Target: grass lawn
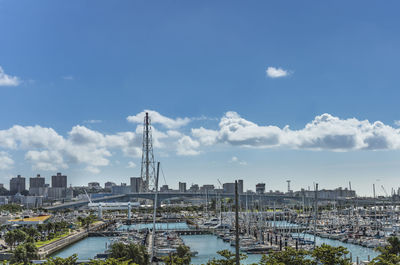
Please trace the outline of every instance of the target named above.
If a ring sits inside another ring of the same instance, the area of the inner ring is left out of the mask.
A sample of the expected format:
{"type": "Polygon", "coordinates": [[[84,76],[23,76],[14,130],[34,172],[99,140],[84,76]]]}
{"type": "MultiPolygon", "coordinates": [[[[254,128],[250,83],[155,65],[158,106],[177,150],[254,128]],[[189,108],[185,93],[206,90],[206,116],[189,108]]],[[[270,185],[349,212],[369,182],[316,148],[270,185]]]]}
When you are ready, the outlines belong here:
{"type": "Polygon", "coordinates": [[[57,240],[65,237],[69,235],[70,233],[71,232],[66,232],[66,233],[59,235],[50,240],[42,241],[35,242],[36,247],[38,247],[38,248],[42,246],[53,242],[57,240]]]}

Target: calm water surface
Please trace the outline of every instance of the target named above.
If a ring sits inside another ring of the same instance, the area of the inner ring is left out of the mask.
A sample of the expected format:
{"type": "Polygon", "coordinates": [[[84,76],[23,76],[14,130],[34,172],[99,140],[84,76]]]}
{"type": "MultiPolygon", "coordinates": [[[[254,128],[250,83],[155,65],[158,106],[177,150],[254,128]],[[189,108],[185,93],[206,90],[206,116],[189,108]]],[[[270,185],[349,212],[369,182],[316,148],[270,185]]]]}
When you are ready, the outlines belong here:
{"type": "Polygon", "coordinates": [[[106,244],[110,244],[110,238],[106,237],[87,237],[51,255],[53,257],[59,257],[66,258],[74,254],[78,254],[78,259],[82,260],[93,259],[97,253],[103,253],[106,249],[106,244]]]}
{"type": "MultiPolygon", "coordinates": [[[[197,251],[198,255],[192,258],[192,264],[204,264],[213,257],[220,258],[220,256],[215,251],[227,249],[234,252],[235,251],[234,247],[213,235],[189,235],[185,236],[181,236],[185,244],[189,246],[193,251],[197,251]]],[[[104,237],[88,237],[67,247],[52,255],[65,258],[77,253],[79,259],[92,259],[98,253],[103,253],[106,249],[106,244],[110,244],[110,238],[104,237]]],[[[356,245],[341,242],[341,241],[317,237],[316,240],[317,245],[320,245],[324,243],[333,246],[345,246],[352,254],[354,262],[358,256],[362,260],[367,260],[369,255],[371,259],[380,254],[372,249],[356,245]]],[[[184,229],[188,228],[187,223],[160,223],[156,225],[161,229],[184,229]]],[[[245,264],[254,263],[259,261],[262,255],[254,254],[247,257],[249,258],[242,263],[245,264]]],[[[129,228],[134,229],[152,227],[152,224],[138,224],[136,225],[125,226],[125,229],[129,228]]],[[[305,235],[306,240],[307,239],[313,240],[313,235],[305,235]]]]}
{"type": "MultiPolygon", "coordinates": [[[[319,245],[325,244],[330,245],[334,247],[342,246],[347,248],[349,252],[351,252],[352,253],[353,261],[356,261],[356,257],[359,257],[360,261],[367,261],[368,259],[368,254],[370,257],[370,259],[372,259],[379,255],[379,252],[375,251],[374,249],[368,248],[353,244],[345,243],[338,240],[334,240],[325,238],[322,238],[317,236],[316,239],[316,244],[319,245]]],[[[312,240],[314,239],[313,235],[307,234],[306,233],[305,235],[305,239],[312,240]]],[[[301,234],[302,237],[304,234],[301,234]]]]}
{"type": "MultiPolygon", "coordinates": [[[[198,255],[192,258],[191,263],[194,264],[206,264],[209,259],[216,258],[222,258],[215,252],[217,251],[227,249],[233,252],[236,251],[234,247],[230,246],[230,244],[225,242],[217,237],[213,235],[189,235],[187,236],[181,236],[185,244],[189,246],[192,251],[198,251],[198,255]]],[[[248,255],[248,258],[244,261],[241,262],[241,264],[249,264],[261,261],[260,260],[262,255],[256,254],[248,255]]]]}

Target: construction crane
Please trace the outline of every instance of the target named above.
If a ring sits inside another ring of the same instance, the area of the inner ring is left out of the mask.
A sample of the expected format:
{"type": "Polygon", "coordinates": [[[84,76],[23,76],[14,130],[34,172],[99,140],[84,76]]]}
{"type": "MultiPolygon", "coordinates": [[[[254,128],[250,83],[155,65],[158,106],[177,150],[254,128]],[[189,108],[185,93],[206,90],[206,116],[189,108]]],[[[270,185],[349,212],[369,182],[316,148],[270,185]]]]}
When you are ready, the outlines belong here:
{"type": "Polygon", "coordinates": [[[217,180],[220,185],[220,189],[221,187],[222,189],[223,185],[218,178],[217,180]]]}
{"type": "Polygon", "coordinates": [[[381,185],[381,187],[384,192],[387,198],[388,196],[389,198],[388,194],[385,189],[383,185],[381,185]]]}

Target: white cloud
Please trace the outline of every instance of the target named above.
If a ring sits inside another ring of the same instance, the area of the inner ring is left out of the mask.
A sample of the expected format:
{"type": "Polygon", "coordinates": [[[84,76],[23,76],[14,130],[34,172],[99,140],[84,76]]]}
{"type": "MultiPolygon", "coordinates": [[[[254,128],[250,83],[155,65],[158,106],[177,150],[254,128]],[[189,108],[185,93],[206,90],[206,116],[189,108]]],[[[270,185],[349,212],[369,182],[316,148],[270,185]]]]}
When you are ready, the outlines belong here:
{"type": "Polygon", "coordinates": [[[172,129],[181,127],[187,125],[190,121],[190,119],[186,117],[184,118],[179,118],[173,119],[162,115],[156,111],[150,110],[146,110],[144,111],[139,113],[133,116],[128,116],[127,119],[129,122],[143,124],[146,111],[149,115],[151,119],[152,124],[156,124],[157,123],[162,125],[169,129],[172,129]]]}
{"type": "Polygon", "coordinates": [[[129,160],[127,168],[136,168],[136,166],[137,166],[134,162],[130,161],[129,160]]]}
{"type": "MultiPolygon", "coordinates": [[[[100,167],[110,165],[109,159],[112,155],[110,150],[119,150],[126,156],[137,156],[141,153],[140,145],[140,141],[134,132],[122,132],[114,134],[105,135],[97,131],[91,130],[83,126],[74,126],[68,134],[67,138],[60,135],[51,128],[46,128],[39,126],[22,126],[16,125],[6,130],[0,130],[0,148],[15,150],[26,150],[25,159],[31,163],[33,169],[39,170],[52,171],[68,167],[69,164],[83,164],[93,167],[100,167]]],[[[90,168],[92,172],[98,171],[90,168]]]]}
{"type": "Polygon", "coordinates": [[[9,129],[5,130],[0,130],[0,147],[14,149],[45,148],[59,148],[65,144],[63,137],[59,135],[56,131],[51,128],[46,128],[39,126],[23,126],[15,125],[9,129]]]}
{"type": "MultiPolygon", "coordinates": [[[[234,146],[252,148],[278,148],[337,151],[366,150],[400,150],[400,128],[395,128],[378,121],[359,120],[355,118],[343,119],[327,114],[317,116],[302,128],[294,130],[287,126],[282,128],[272,125],[260,125],[245,119],[235,112],[229,111],[221,118],[217,128],[211,129],[206,127],[192,128],[190,136],[185,134],[185,130],[165,128],[160,129],[153,127],[153,145],[157,155],[169,156],[172,152],[181,155],[197,155],[206,148],[212,148],[216,145],[234,146]]],[[[25,160],[30,163],[33,170],[56,171],[78,165],[93,173],[97,174],[103,167],[115,165],[112,161],[120,155],[133,159],[141,156],[143,126],[139,123],[134,131],[126,131],[106,134],[80,125],[74,126],[65,136],[61,135],[53,129],[39,126],[24,126],[16,125],[4,130],[0,130],[0,169],[10,168],[14,163],[5,151],[25,151],[25,160]]],[[[236,157],[230,161],[244,165],[247,163],[236,157]]],[[[130,163],[126,166],[134,166],[130,163]]]]}
{"type": "Polygon", "coordinates": [[[102,122],[102,120],[98,120],[92,119],[93,120],[88,120],[84,121],[84,123],[91,124],[103,123],[102,122]]]}
{"type": "Polygon", "coordinates": [[[89,166],[85,168],[85,170],[91,173],[95,174],[99,174],[101,172],[99,168],[91,166],[89,166]]]}
{"type": "Polygon", "coordinates": [[[232,163],[236,163],[240,165],[247,165],[247,162],[244,161],[239,159],[238,157],[234,156],[233,156],[230,161],[232,163]]]}
{"type": "Polygon", "coordinates": [[[344,120],[329,114],[322,114],[306,125],[303,129],[297,130],[291,130],[288,125],[281,129],[276,126],[269,125],[265,126],[258,125],[243,118],[235,112],[227,112],[221,119],[218,130],[210,130],[202,128],[192,130],[192,135],[202,143],[223,143],[238,146],[264,148],[281,147],[296,149],[323,150],[341,151],[358,150],[400,150],[400,130],[384,124],[379,121],[372,123],[367,120],[361,121],[354,118],[344,120]]]}
{"type": "Polygon", "coordinates": [[[266,73],[270,78],[277,78],[284,77],[288,75],[289,75],[289,73],[288,71],[281,68],[278,68],[272,67],[271,66],[267,68],[266,73]]]}
{"type": "Polygon", "coordinates": [[[192,135],[200,140],[201,143],[205,145],[211,145],[215,143],[217,139],[218,135],[218,131],[207,129],[200,127],[201,128],[193,129],[192,130],[192,135]]]}
{"type": "Polygon", "coordinates": [[[180,155],[186,156],[197,155],[200,153],[198,150],[196,150],[200,145],[200,143],[192,139],[192,138],[188,136],[184,136],[180,139],[179,139],[177,147],[177,154],[180,155]]]}
{"type": "MultiPolygon", "coordinates": [[[[72,165],[76,165],[80,164],[86,167],[86,170],[96,174],[102,167],[109,166],[114,155],[120,153],[127,157],[140,157],[142,152],[142,139],[143,127],[140,123],[133,132],[129,131],[106,134],[86,127],[81,125],[76,125],[67,133],[65,137],[57,133],[54,129],[37,126],[24,126],[16,125],[8,129],[0,130],[0,149],[17,150],[25,150],[25,160],[30,163],[34,170],[54,171],[66,168],[72,165]]],[[[177,151],[178,141],[185,135],[177,130],[171,129],[161,131],[153,127],[153,147],[165,153],[172,150],[177,151]]],[[[194,153],[196,151],[180,147],[181,153],[194,153]]],[[[169,127],[177,125],[170,123],[169,127]]],[[[178,118],[177,123],[182,122],[178,118]]],[[[192,144],[198,143],[194,140],[192,144]]],[[[169,122],[169,118],[164,117],[169,122]]]]}
{"type": "Polygon", "coordinates": [[[400,126],[400,120],[395,120],[394,123],[396,126],[400,126]]]}
{"type": "Polygon", "coordinates": [[[32,151],[28,151],[25,155],[25,159],[31,162],[32,164],[32,169],[34,170],[53,171],[58,171],[61,169],[69,168],[68,167],[64,161],[63,157],[60,152],[54,151],[44,150],[46,151],[40,151],[30,150],[32,151]]]}
{"type": "Polygon", "coordinates": [[[71,80],[69,81],[74,80],[74,77],[72,75],[69,75],[61,77],[65,80],[71,80]]]}
{"type": "Polygon", "coordinates": [[[12,168],[14,162],[9,155],[9,154],[3,151],[0,151],[0,170],[6,170],[12,168]]]}
{"type": "Polygon", "coordinates": [[[6,74],[1,66],[0,67],[0,86],[17,86],[21,83],[20,82],[19,78],[15,76],[11,76],[6,74]]]}

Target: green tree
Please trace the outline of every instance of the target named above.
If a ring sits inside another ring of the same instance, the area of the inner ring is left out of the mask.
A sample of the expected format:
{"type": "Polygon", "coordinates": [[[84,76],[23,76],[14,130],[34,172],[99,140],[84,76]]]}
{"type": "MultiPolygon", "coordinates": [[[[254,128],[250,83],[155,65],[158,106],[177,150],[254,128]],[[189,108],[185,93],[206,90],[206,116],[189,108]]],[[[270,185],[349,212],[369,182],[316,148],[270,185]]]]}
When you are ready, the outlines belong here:
{"type": "Polygon", "coordinates": [[[15,242],[16,240],[17,244],[19,244],[23,242],[24,242],[27,237],[27,234],[23,231],[19,229],[15,229],[17,230],[14,230],[15,242]]]}
{"type": "Polygon", "coordinates": [[[346,248],[341,246],[337,247],[333,247],[329,245],[325,244],[320,245],[322,246],[318,246],[312,251],[311,256],[316,260],[314,261],[318,264],[331,265],[351,265],[350,259],[346,258],[344,258],[344,255],[348,254],[349,252],[346,248]]]}
{"type": "Polygon", "coordinates": [[[15,234],[14,231],[8,231],[5,236],[5,241],[6,243],[11,249],[12,250],[16,242],[15,234]]]}
{"type": "Polygon", "coordinates": [[[26,243],[19,245],[13,252],[13,253],[12,257],[10,261],[12,263],[16,263],[20,264],[21,263],[25,264],[29,264],[30,260],[35,259],[38,257],[37,253],[37,249],[35,245],[32,243],[26,243]]]}
{"type": "Polygon", "coordinates": [[[24,246],[26,250],[27,258],[30,260],[37,259],[38,257],[38,250],[34,243],[29,242],[22,245],[24,246]]]}
{"type": "MultiPolygon", "coordinates": [[[[222,259],[218,259],[214,258],[206,263],[208,264],[206,265],[232,265],[236,264],[236,261],[235,254],[228,250],[220,250],[222,251],[217,251],[217,255],[218,254],[223,257],[222,259]]],[[[240,260],[246,259],[247,257],[248,256],[244,254],[240,254],[240,260]]]]}
{"type": "Polygon", "coordinates": [[[179,265],[189,265],[191,261],[191,252],[189,247],[184,245],[180,245],[177,249],[177,252],[174,254],[164,258],[163,261],[168,265],[174,265],[172,264],[179,265]]]}
{"type": "Polygon", "coordinates": [[[282,251],[273,252],[268,255],[263,255],[260,262],[260,265],[311,265],[313,261],[309,259],[308,260],[307,255],[311,254],[307,251],[303,250],[296,250],[292,248],[289,247],[282,251]]]}
{"type": "Polygon", "coordinates": [[[134,263],[140,264],[141,265],[145,265],[149,264],[149,260],[150,256],[148,254],[146,249],[144,245],[133,244],[129,244],[128,246],[127,244],[127,258],[126,256],[125,260],[130,260],[134,263]]]}
{"type": "Polygon", "coordinates": [[[28,227],[24,228],[24,232],[30,237],[34,238],[35,239],[39,234],[38,230],[36,228],[31,226],[32,227],[28,227]]]}
{"type": "Polygon", "coordinates": [[[383,247],[379,247],[376,249],[382,253],[384,253],[398,255],[400,254],[400,239],[396,237],[391,237],[387,240],[389,244],[387,246],[383,247]]]}
{"type": "Polygon", "coordinates": [[[26,248],[22,245],[20,245],[14,249],[11,260],[10,259],[11,264],[17,263],[17,264],[21,263],[26,264],[28,264],[29,261],[27,255],[26,248]]]}
{"type": "Polygon", "coordinates": [[[126,257],[126,249],[125,244],[124,244],[121,242],[117,242],[111,245],[111,257],[117,259],[122,259],[126,257]]]}
{"type": "Polygon", "coordinates": [[[110,258],[106,260],[92,260],[87,264],[90,265],[129,265],[134,264],[136,263],[132,263],[130,260],[124,261],[112,258],[110,258]]]}
{"type": "Polygon", "coordinates": [[[77,255],[75,254],[67,258],[59,258],[61,257],[52,258],[52,257],[47,260],[47,261],[42,264],[45,265],[75,265],[77,260],[77,255]]]}
{"type": "Polygon", "coordinates": [[[111,258],[112,258],[125,261],[129,260],[133,263],[136,263],[142,265],[147,265],[150,257],[144,245],[132,244],[126,245],[120,242],[118,242],[111,245],[111,258]]]}
{"type": "Polygon", "coordinates": [[[394,254],[382,253],[371,261],[369,264],[378,265],[395,265],[400,264],[400,258],[399,256],[394,254]]]}
{"type": "Polygon", "coordinates": [[[384,247],[378,247],[377,250],[381,252],[381,254],[372,260],[371,264],[388,265],[400,264],[400,255],[399,257],[400,251],[400,240],[396,237],[389,237],[388,240],[389,245],[388,245],[384,247]]]}
{"type": "Polygon", "coordinates": [[[7,211],[11,213],[14,213],[22,211],[23,207],[17,204],[6,204],[1,206],[0,207],[0,211],[7,211]]]}

